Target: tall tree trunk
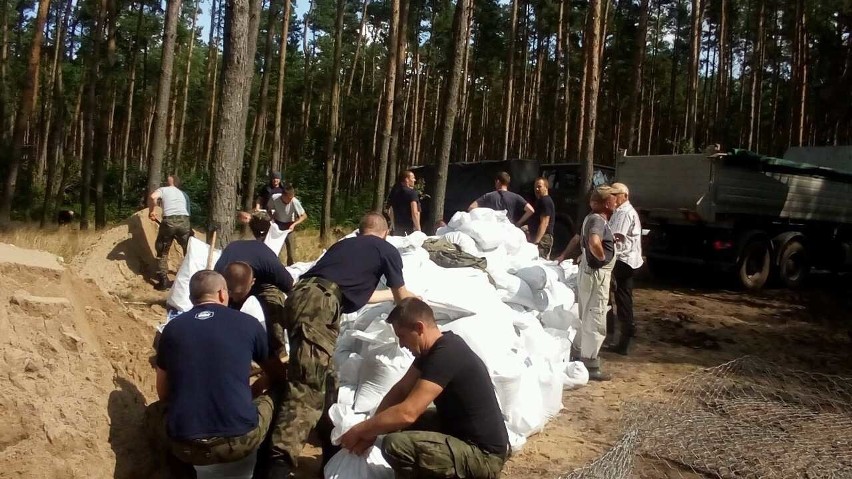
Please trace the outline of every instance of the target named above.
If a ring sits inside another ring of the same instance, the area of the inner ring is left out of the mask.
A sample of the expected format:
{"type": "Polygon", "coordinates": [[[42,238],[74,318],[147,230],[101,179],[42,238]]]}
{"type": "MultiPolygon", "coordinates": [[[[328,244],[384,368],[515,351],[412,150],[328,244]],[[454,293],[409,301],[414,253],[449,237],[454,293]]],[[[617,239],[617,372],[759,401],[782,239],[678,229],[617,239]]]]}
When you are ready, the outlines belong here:
{"type": "Polygon", "coordinates": [[[388,157],[388,173],[385,181],[388,192],[394,182],[397,174],[398,164],[398,150],[400,130],[404,121],[404,110],[401,106],[405,97],[404,85],[408,36],[409,0],[400,0],[400,9],[399,32],[397,36],[396,73],[394,92],[394,118],[391,129],[391,139],[388,157]]]}
{"type": "Polygon", "coordinates": [[[237,206],[237,186],[244,151],[247,120],[260,13],[260,0],[243,1],[237,0],[226,0],[225,39],[224,43],[221,100],[219,107],[217,134],[211,180],[210,215],[209,230],[217,231],[223,247],[229,243],[234,230],[235,211],[237,206]]]}
{"type": "Polygon", "coordinates": [[[260,154],[263,148],[267,126],[268,95],[272,57],[272,45],[275,31],[274,27],[276,16],[272,9],[271,2],[268,17],[267,33],[263,57],[263,71],[258,101],[255,129],[253,136],[249,170],[248,171],[246,188],[244,192],[243,204],[245,209],[250,211],[253,205],[260,154]]]}
{"type": "Polygon", "coordinates": [[[92,170],[95,161],[96,135],[96,126],[98,109],[97,94],[97,88],[100,76],[101,44],[103,40],[103,34],[106,10],[106,0],[92,0],[92,9],[96,14],[92,20],[91,33],[91,40],[92,44],[91,51],[88,61],[88,77],[86,83],[86,106],[82,114],[84,131],[83,136],[81,170],[80,229],[85,230],[89,229],[89,212],[91,200],[92,170]]]}
{"type": "Polygon", "coordinates": [[[308,41],[308,30],[311,20],[311,15],[315,7],[315,0],[310,0],[309,7],[303,18],[303,32],[302,37],[304,65],[303,95],[302,100],[299,145],[298,151],[301,152],[305,140],[308,135],[308,128],[310,120],[311,109],[310,104],[312,92],[311,77],[311,52],[308,41]]]}
{"type": "Polygon", "coordinates": [[[320,232],[320,240],[324,245],[330,240],[331,226],[331,213],[333,190],[335,157],[337,152],[338,120],[339,114],[340,79],[344,5],[344,0],[337,0],[333,60],[331,76],[331,93],[329,119],[329,128],[326,145],[325,179],[322,218],[320,232]]]}
{"type": "Polygon", "coordinates": [[[5,144],[8,137],[8,123],[7,119],[9,114],[7,110],[7,105],[10,99],[9,96],[7,80],[8,64],[8,45],[9,41],[8,22],[8,14],[9,6],[7,2],[0,9],[0,144],[5,144]]]}
{"type": "Polygon", "coordinates": [[[585,124],[583,129],[582,150],[580,157],[581,166],[581,181],[580,185],[577,218],[582,218],[584,213],[587,209],[587,203],[585,197],[592,185],[592,180],[594,164],[594,156],[597,116],[597,105],[600,76],[600,65],[601,1],[607,0],[590,0],[586,29],[586,36],[584,48],[586,62],[584,68],[584,75],[587,79],[586,83],[585,104],[585,124]]]}
{"type": "Polygon", "coordinates": [[[688,77],[686,100],[686,107],[683,138],[693,152],[695,148],[698,91],[699,75],[699,63],[703,15],[703,0],[692,0],[691,25],[688,77]]]}
{"type": "Polygon", "coordinates": [[[274,117],[273,136],[271,160],[271,168],[274,170],[280,170],[283,162],[282,154],[283,104],[285,82],[284,84],[286,69],[287,41],[289,34],[289,30],[291,10],[291,0],[282,0],[283,6],[282,25],[278,67],[278,77],[276,93],[276,100],[274,117]]]}
{"type": "Polygon", "coordinates": [[[793,103],[791,127],[791,142],[793,146],[803,146],[805,139],[805,117],[807,93],[807,62],[808,58],[807,29],[807,17],[804,0],[795,0],[795,16],[794,20],[795,28],[793,47],[794,47],[793,64],[793,103]]]}
{"type": "Polygon", "coordinates": [[[370,0],[364,0],[360,22],[357,35],[356,48],[352,61],[351,70],[346,89],[346,96],[350,95],[356,69],[358,62],[360,52],[361,52],[363,36],[366,27],[367,17],[367,9],[370,3],[370,0]]]}
{"type": "Polygon", "coordinates": [[[192,59],[196,33],[196,23],[198,15],[200,0],[196,0],[194,8],[190,30],[189,46],[187,52],[182,95],[182,103],[178,126],[178,136],[175,151],[175,162],[176,168],[180,166],[183,153],[186,116],[188,105],[188,99],[192,59]]]}
{"type": "MultiPolygon", "coordinates": [[[[95,229],[103,229],[106,225],[106,208],[104,194],[104,185],[106,174],[106,167],[109,162],[110,143],[112,138],[110,125],[112,114],[111,108],[112,99],[100,102],[99,122],[94,162],[95,192],[95,229]]],[[[116,60],[116,20],[117,12],[115,0],[104,0],[105,13],[101,16],[105,20],[104,31],[106,35],[105,66],[99,81],[99,91],[106,92],[114,96],[115,92],[113,86],[113,70],[116,60]]]]}
{"type": "Polygon", "coordinates": [[[4,154],[8,163],[4,185],[3,196],[0,200],[0,224],[6,224],[10,223],[11,208],[15,193],[17,178],[21,163],[26,132],[38,93],[40,60],[43,35],[49,7],[51,0],[40,0],[35,22],[34,33],[28,59],[26,73],[21,79],[19,105],[16,115],[11,147],[4,154]]]}
{"type": "Polygon", "coordinates": [[[759,85],[761,78],[759,71],[763,69],[762,58],[762,48],[764,32],[765,14],[765,0],[758,0],[758,10],[756,14],[758,23],[754,38],[752,53],[750,61],[751,65],[751,77],[749,109],[747,131],[746,148],[753,151],[755,147],[755,142],[756,130],[759,126],[759,119],[757,115],[759,98],[759,85]]]}
{"type": "Polygon", "coordinates": [[[502,158],[504,161],[508,159],[510,144],[511,121],[513,114],[514,80],[515,72],[514,74],[518,15],[518,2],[521,0],[512,0],[512,8],[509,38],[509,47],[507,55],[507,62],[508,68],[505,82],[506,88],[504,99],[503,132],[503,141],[502,158]]]}
{"type": "Polygon", "coordinates": [[[456,116],[463,64],[464,48],[469,39],[465,35],[468,22],[468,18],[471,14],[472,0],[458,0],[454,17],[454,38],[449,75],[443,107],[443,123],[441,133],[441,140],[436,171],[436,179],[432,196],[433,204],[430,217],[425,229],[431,231],[438,221],[443,219],[444,206],[446,197],[447,175],[456,116]]]}
{"type": "Polygon", "coordinates": [[[161,65],[153,129],[154,129],[150,150],[147,190],[149,194],[161,186],[163,161],[166,149],[166,130],[168,122],[170,99],[177,28],[180,17],[181,0],[167,0],[167,8],[164,28],[161,65]]]}
{"type": "Polygon", "coordinates": [[[206,171],[210,170],[211,159],[213,152],[213,140],[214,136],[217,93],[220,87],[218,80],[218,46],[219,38],[217,34],[222,16],[223,0],[212,0],[210,28],[208,43],[208,53],[206,69],[206,92],[207,106],[204,123],[204,127],[201,132],[204,139],[203,148],[203,163],[206,171]]]}
{"type": "Polygon", "coordinates": [[[392,125],[394,117],[394,107],[397,66],[397,60],[399,41],[401,0],[391,0],[391,30],[388,39],[388,49],[383,114],[383,119],[376,179],[376,193],[373,199],[373,209],[378,211],[382,209],[385,199],[385,191],[392,125]]]}
{"type": "Polygon", "coordinates": [[[121,174],[119,188],[119,208],[123,207],[127,180],[127,173],[129,154],[129,150],[134,103],[137,63],[137,55],[140,39],[143,16],[144,5],[140,2],[138,9],[136,31],[133,44],[133,49],[130,60],[130,69],[126,97],[127,104],[126,108],[125,121],[122,135],[121,160],[121,174]]]}
{"type": "Polygon", "coordinates": [[[569,149],[569,138],[571,114],[570,61],[571,51],[570,34],[571,4],[570,0],[562,0],[565,5],[564,31],[562,36],[563,46],[563,74],[562,95],[563,99],[562,112],[562,139],[561,143],[562,161],[568,161],[569,149]]]}
{"type": "Polygon", "coordinates": [[[629,101],[628,139],[627,148],[630,153],[635,153],[637,138],[639,134],[637,130],[637,124],[639,121],[639,111],[641,107],[641,101],[643,73],[643,69],[647,39],[647,35],[649,11],[649,0],[641,0],[639,23],[635,41],[633,61],[632,89],[629,101]]]}

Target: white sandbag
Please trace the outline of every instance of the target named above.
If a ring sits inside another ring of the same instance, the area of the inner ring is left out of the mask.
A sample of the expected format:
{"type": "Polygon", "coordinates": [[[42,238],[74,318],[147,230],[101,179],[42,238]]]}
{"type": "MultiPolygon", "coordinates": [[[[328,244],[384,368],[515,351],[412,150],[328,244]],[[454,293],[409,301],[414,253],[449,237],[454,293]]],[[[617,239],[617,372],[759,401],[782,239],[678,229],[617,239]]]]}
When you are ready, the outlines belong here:
{"type": "Polygon", "coordinates": [[[467,234],[475,240],[478,248],[482,251],[487,251],[492,250],[503,244],[505,231],[501,224],[494,222],[482,220],[472,220],[467,223],[461,225],[458,230],[467,234]]]}
{"type": "Polygon", "coordinates": [[[589,382],[589,374],[587,369],[581,361],[574,361],[566,364],[564,371],[563,384],[563,389],[568,390],[584,386],[589,382]]]}
{"type": "Polygon", "coordinates": [[[441,235],[444,239],[456,245],[464,252],[476,256],[480,256],[480,251],[477,247],[475,240],[465,233],[458,231],[452,231],[441,235]]]}
{"type": "Polygon", "coordinates": [[[439,327],[443,331],[451,331],[462,338],[467,344],[482,360],[488,369],[492,370],[514,348],[518,345],[518,340],[511,322],[508,318],[486,314],[480,314],[456,320],[439,327]]]}
{"type": "Polygon", "coordinates": [[[529,355],[537,360],[556,362],[560,360],[563,346],[559,339],[546,332],[539,324],[538,327],[531,327],[520,331],[520,335],[523,341],[525,348],[529,355]]]}
{"type": "Polygon", "coordinates": [[[394,479],[394,472],[390,465],[385,461],[381,451],[381,442],[382,438],[380,437],[364,457],[353,454],[344,449],[335,454],[325,466],[323,472],[325,479],[394,479]]]}
{"type": "Polygon", "coordinates": [[[278,256],[279,255],[283,246],[287,236],[290,234],[290,230],[281,230],[273,220],[270,225],[270,228],[263,242],[278,256]]]}
{"type": "Polygon", "coordinates": [[[435,237],[436,236],[440,237],[455,230],[453,230],[453,229],[448,226],[442,226],[436,229],[435,237]]]}
{"type": "Polygon", "coordinates": [[[252,295],[247,298],[240,309],[240,311],[249,315],[253,317],[258,320],[266,331],[265,315],[259,301],[256,297],[252,295]]]}
{"type": "Polygon", "coordinates": [[[350,353],[347,359],[340,364],[336,364],[335,366],[340,384],[357,385],[359,380],[360,368],[363,362],[363,357],[357,353],[350,353]]]}
{"type": "Polygon", "coordinates": [[[495,210],[488,208],[480,207],[474,209],[469,212],[471,221],[477,221],[496,222],[495,210]]]}
{"type": "Polygon", "coordinates": [[[548,275],[543,266],[539,265],[534,265],[516,270],[513,274],[523,280],[534,290],[542,290],[547,286],[548,280],[548,275]]]}
{"type": "Polygon", "coordinates": [[[453,230],[458,230],[461,226],[470,222],[470,215],[468,212],[460,211],[454,214],[448,223],[447,226],[453,230]]]}
{"type": "Polygon", "coordinates": [[[514,407],[514,401],[519,397],[521,382],[521,376],[525,368],[524,360],[514,353],[510,353],[497,361],[494,365],[491,372],[491,377],[498,403],[502,411],[508,411],[514,407]]]}
{"type": "Polygon", "coordinates": [[[522,450],[527,441],[526,437],[522,435],[518,434],[513,431],[507,426],[507,431],[509,440],[509,444],[512,454],[516,454],[522,450]]]}
{"type": "Polygon", "coordinates": [[[312,261],[310,262],[302,262],[294,263],[293,265],[287,266],[285,268],[293,279],[294,283],[298,281],[300,277],[313,267],[316,263],[316,261],[312,261]]]}
{"type": "Polygon", "coordinates": [[[534,310],[536,305],[533,293],[528,284],[519,278],[504,271],[496,271],[490,273],[495,282],[502,301],[506,303],[518,304],[534,310]]]}
{"type": "Polygon", "coordinates": [[[343,384],[338,389],[337,404],[348,406],[350,408],[354,405],[356,389],[356,387],[351,385],[347,385],[343,384]]]}
{"type": "MultiPolygon", "coordinates": [[[[189,298],[189,283],[190,279],[196,272],[207,268],[207,260],[209,249],[209,245],[194,237],[190,237],[188,242],[186,254],[176,276],[175,280],[169,292],[167,299],[167,304],[172,307],[180,311],[188,311],[192,309],[193,305],[189,298]]],[[[221,253],[221,251],[214,249],[212,260],[214,266],[221,253]]]]}
{"type": "Polygon", "coordinates": [[[576,303],[569,307],[559,306],[549,311],[541,312],[540,319],[543,325],[547,328],[552,328],[560,330],[568,330],[569,328],[580,329],[579,318],[577,314],[577,307],[576,303]]]}
{"type": "Polygon", "coordinates": [[[384,346],[377,347],[364,356],[364,360],[360,369],[359,384],[356,394],[354,408],[355,412],[363,412],[372,413],[378,406],[385,395],[406,373],[414,359],[410,352],[401,349],[394,343],[384,346]]]}
{"type": "Polygon", "coordinates": [[[510,407],[503,411],[509,430],[526,437],[541,430],[546,420],[538,372],[533,367],[526,367],[521,376],[517,395],[510,403],[510,407]]]}
{"type": "Polygon", "coordinates": [[[353,426],[365,420],[367,416],[364,414],[355,413],[349,406],[338,404],[332,404],[329,409],[329,417],[334,425],[333,429],[330,434],[331,443],[335,445],[340,445],[340,438],[353,426]]]}
{"type": "MultiPolygon", "coordinates": [[[[523,231],[510,223],[502,224],[503,232],[503,242],[509,255],[516,255],[520,253],[524,245],[529,244],[527,240],[526,235],[523,231]]],[[[536,252],[538,251],[536,246],[536,252]]]]}
{"type": "Polygon", "coordinates": [[[548,420],[556,416],[563,409],[562,397],[563,387],[563,383],[565,375],[561,368],[561,363],[557,366],[549,362],[538,364],[540,386],[542,395],[542,404],[544,413],[548,420]]]}

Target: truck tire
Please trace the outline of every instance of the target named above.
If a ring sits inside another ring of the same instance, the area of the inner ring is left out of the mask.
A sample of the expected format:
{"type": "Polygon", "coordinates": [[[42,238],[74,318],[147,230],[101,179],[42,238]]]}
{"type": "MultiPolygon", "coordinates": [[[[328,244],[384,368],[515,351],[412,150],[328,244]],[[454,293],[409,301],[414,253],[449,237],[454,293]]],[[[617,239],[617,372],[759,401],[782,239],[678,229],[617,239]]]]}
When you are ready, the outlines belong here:
{"type": "Polygon", "coordinates": [[[802,243],[798,241],[791,241],[785,245],[779,257],[778,268],[778,276],[785,286],[795,289],[801,287],[804,283],[811,270],[811,263],[806,249],[802,243]]]}
{"type": "Polygon", "coordinates": [[[743,249],[737,265],[737,274],[740,283],[745,289],[755,291],[762,289],[766,283],[770,275],[771,267],[771,259],[769,242],[764,239],[751,239],[743,249]]]}

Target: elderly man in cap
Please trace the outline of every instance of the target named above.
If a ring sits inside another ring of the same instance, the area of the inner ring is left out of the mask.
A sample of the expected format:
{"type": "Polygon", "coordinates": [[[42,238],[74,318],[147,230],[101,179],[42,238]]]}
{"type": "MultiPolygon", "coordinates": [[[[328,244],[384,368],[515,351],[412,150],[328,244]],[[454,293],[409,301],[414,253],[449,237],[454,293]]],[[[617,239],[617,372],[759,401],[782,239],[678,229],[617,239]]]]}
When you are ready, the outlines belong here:
{"type": "Polygon", "coordinates": [[[612,274],[613,294],[615,301],[615,315],[611,310],[607,317],[607,329],[614,337],[615,331],[615,318],[617,314],[620,335],[618,341],[610,345],[605,345],[605,349],[624,355],[628,355],[629,345],[635,331],[635,326],[633,312],[633,273],[643,265],[641,241],[641,233],[642,229],[640,219],[635,209],[629,201],[629,189],[622,183],[613,183],[610,192],[615,200],[616,208],[609,221],[616,243],[616,261],[612,274]]]}
{"type": "Polygon", "coordinates": [[[269,215],[272,216],[272,203],[273,195],[279,195],[284,193],[281,172],[273,171],[270,175],[270,180],[268,184],[264,186],[255,202],[255,212],[265,208],[269,215]]]}
{"type": "Polygon", "coordinates": [[[560,263],[567,257],[579,257],[578,292],[577,296],[581,327],[572,349],[579,351],[579,356],[588,369],[591,380],[607,381],[611,377],[603,372],[598,354],[606,336],[606,308],[608,303],[611,275],[615,260],[614,236],[608,221],[615,207],[614,200],[609,187],[598,187],[591,192],[590,199],[591,212],[586,216],[579,234],[574,237],[563,252],[557,259],[560,263]]]}

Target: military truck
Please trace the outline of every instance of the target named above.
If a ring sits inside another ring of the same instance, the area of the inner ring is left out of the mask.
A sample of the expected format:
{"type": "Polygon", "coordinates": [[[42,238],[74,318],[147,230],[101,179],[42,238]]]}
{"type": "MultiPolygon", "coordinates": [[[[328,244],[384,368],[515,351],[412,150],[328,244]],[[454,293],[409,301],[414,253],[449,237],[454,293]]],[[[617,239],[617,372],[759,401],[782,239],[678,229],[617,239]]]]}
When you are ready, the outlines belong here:
{"type": "Polygon", "coordinates": [[[616,163],[616,178],[629,186],[632,203],[639,212],[647,233],[645,253],[652,273],[687,275],[702,274],[708,270],[732,275],[746,289],[759,290],[774,278],[789,287],[802,286],[812,269],[839,271],[852,268],[852,172],[803,162],[801,151],[796,161],[768,157],[742,150],[734,150],[728,153],[681,155],[635,156],[620,155],[616,163]]]}

